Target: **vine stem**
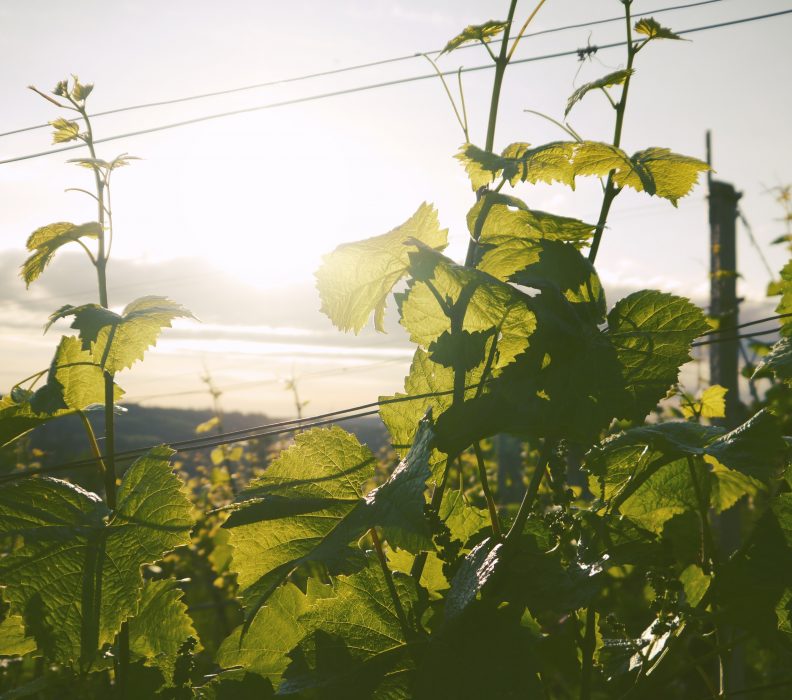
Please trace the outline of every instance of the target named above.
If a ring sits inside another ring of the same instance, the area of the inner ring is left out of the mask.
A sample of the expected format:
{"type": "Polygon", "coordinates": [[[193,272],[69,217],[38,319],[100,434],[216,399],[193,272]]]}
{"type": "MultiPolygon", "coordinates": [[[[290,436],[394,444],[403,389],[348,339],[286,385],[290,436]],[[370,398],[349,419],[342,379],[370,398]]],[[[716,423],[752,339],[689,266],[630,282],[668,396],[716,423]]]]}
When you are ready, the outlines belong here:
{"type": "MultiPolygon", "coordinates": [[[[709,602],[715,614],[717,606],[717,597],[715,593],[715,588],[718,584],[720,563],[714,536],[710,526],[708,514],[709,509],[708,502],[703,493],[698,482],[694,457],[688,455],[687,460],[689,473],[695,494],[701,525],[703,552],[702,563],[706,566],[705,573],[711,573],[714,580],[710,584],[710,590],[714,591],[709,602]]],[[[718,656],[718,683],[720,697],[726,692],[725,682],[727,661],[727,652],[720,652],[718,656]]],[[[716,623],[715,628],[715,639],[717,648],[721,647],[721,632],[716,623]]]]}
{"type": "Polygon", "coordinates": [[[106,467],[91,424],[84,411],[80,410],[77,412],[84,426],[91,449],[92,452],[96,460],[102,475],[106,474],[106,467]]]}
{"type": "MultiPolygon", "coordinates": [[[[114,404],[114,376],[105,369],[104,379],[105,460],[102,462],[106,501],[109,508],[115,510],[117,506],[116,483],[114,404]]],[[[95,161],[92,168],[94,176],[98,214],[98,221],[100,230],[97,253],[94,264],[96,270],[100,305],[105,308],[109,308],[106,268],[110,252],[106,246],[106,215],[109,211],[109,207],[105,205],[109,172],[103,178],[95,161]]],[[[119,631],[116,641],[115,671],[119,694],[122,699],[126,696],[127,678],[130,659],[128,624],[124,622],[119,631]]],[[[68,97],[83,119],[86,127],[86,132],[83,138],[92,159],[97,159],[91,122],[84,101],[80,103],[68,97]]],[[[112,219],[110,219],[109,237],[112,243],[112,219]]]]}
{"type": "Polygon", "coordinates": [[[591,694],[591,679],[593,668],[593,658],[596,645],[596,611],[594,605],[590,604],[587,609],[585,631],[581,646],[581,651],[583,655],[581,670],[580,700],[590,700],[591,694]]]}
{"type": "Polygon", "coordinates": [[[514,521],[509,531],[506,536],[506,543],[516,542],[523,530],[532,506],[538,492],[539,487],[548,467],[550,455],[555,448],[555,444],[548,440],[546,440],[541,452],[540,457],[518,511],[514,521]]]}
{"type": "Polygon", "coordinates": [[[406,616],[393,580],[392,572],[390,571],[380,538],[377,533],[376,528],[371,528],[369,532],[371,536],[378,559],[390,594],[406,641],[408,641],[412,635],[406,616]]]}
{"type": "Polygon", "coordinates": [[[482,488],[489,512],[493,534],[499,541],[502,537],[502,533],[499,520],[497,508],[488,481],[485,464],[480,442],[476,441],[473,445],[478,464],[479,476],[482,486],[482,488]]]}
{"type": "MultiPolygon", "coordinates": [[[[626,75],[619,102],[614,105],[616,112],[616,120],[614,129],[613,144],[616,148],[620,148],[627,99],[630,83],[633,63],[637,50],[632,41],[631,11],[630,13],[632,0],[623,0],[625,8],[625,15],[627,38],[627,56],[626,75]]],[[[594,236],[588,257],[591,263],[595,262],[601,240],[607,221],[610,209],[614,199],[622,190],[614,184],[614,176],[615,170],[611,170],[608,176],[604,192],[603,200],[594,236]]]]}

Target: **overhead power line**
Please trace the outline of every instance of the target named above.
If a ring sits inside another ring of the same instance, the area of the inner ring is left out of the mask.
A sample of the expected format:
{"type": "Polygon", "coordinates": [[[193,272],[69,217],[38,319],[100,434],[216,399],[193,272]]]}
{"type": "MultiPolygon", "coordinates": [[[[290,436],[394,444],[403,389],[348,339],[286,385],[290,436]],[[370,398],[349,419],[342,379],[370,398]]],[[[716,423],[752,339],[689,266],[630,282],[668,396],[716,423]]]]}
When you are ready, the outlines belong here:
{"type": "MultiPolygon", "coordinates": [[[[270,87],[355,71],[419,58],[426,54],[440,53],[441,49],[426,52],[410,54],[333,69],[263,82],[221,90],[110,109],[92,114],[92,118],[132,111],[183,103],[270,87]]],[[[528,38],[619,21],[623,21],[623,15],[603,19],[551,28],[526,34],[522,38],[528,38]]],[[[635,15],[635,18],[716,3],[724,0],[701,0],[701,1],[661,8],[635,15]]],[[[13,135],[49,127],[50,123],[44,123],[0,133],[0,137],[13,135]]],[[[458,49],[480,48],[480,44],[465,44],[458,49]]],[[[503,39],[497,38],[489,42],[493,44],[500,43],[503,39]]]]}
{"type": "MultiPolygon", "coordinates": [[[[438,73],[425,74],[322,93],[196,117],[179,121],[97,139],[92,142],[98,144],[154,133],[238,115],[310,102],[436,78],[438,73]]],[[[757,21],[792,13],[791,9],[676,31],[677,35],[683,35],[757,21]]],[[[82,143],[0,160],[0,165],[38,158],[84,147],[82,143]]],[[[512,60],[509,65],[522,64],[569,56],[578,56],[579,49],[571,50],[512,60]]],[[[440,75],[447,76],[493,69],[495,64],[487,64],[454,70],[440,71],[440,75]]],[[[624,46],[627,42],[621,41],[596,46],[599,51],[624,46]]]]}

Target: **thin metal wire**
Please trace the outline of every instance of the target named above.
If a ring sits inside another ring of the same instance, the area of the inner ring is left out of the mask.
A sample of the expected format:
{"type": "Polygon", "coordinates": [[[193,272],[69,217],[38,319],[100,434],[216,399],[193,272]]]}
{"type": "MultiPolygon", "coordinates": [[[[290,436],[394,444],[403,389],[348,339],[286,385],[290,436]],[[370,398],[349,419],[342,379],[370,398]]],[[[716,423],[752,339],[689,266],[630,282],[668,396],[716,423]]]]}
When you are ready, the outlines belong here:
{"type": "MultiPolygon", "coordinates": [[[[346,95],[436,78],[438,73],[431,73],[312,95],[202,116],[93,140],[97,144],[159,132],[228,117],[346,95]]],[[[677,31],[678,36],[697,32],[742,24],[792,13],[792,9],[786,10],[677,31]]],[[[80,143],[62,147],[0,160],[0,165],[23,161],[60,153],[84,147],[84,144],[80,143]]],[[[569,56],[578,55],[578,49],[513,60],[510,65],[515,65],[569,56]]],[[[493,63],[441,72],[442,76],[447,76],[494,69],[493,63]]],[[[597,50],[602,50],[624,46],[626,42],[621,41],[600,45],[597,50]]]]}
{"type": "MultiPolygon", "coordinates": [[[[132,111],[182,103],[243,92],[261,88],[297,82],[405,61],[421,57],[425,54],[438,53],[443,49],[438,49],[433,51],[410,54],[328,70],[221,90],[110,109],[94,113],[92,118],[132,111]]],[[[523,38],[535,37],[568,30],[593,26],[623,20],[623,15],[593,21],[551,28],[526,34],[523,38]]],[[[722,0],[702,0],[697,2],[656,9],[644,12],[635,17],[642,17],[677,10],[690,8],[724,1],[722,0]]],[[[13,135],[49,127],[50,123],[43,123],[0,133],[0,137],[13,135]]],[[[458,49],[478,48],[480,44],[465,44],[458,49]]],[[[497,38],[489,42],[493,44],[500,43],[503,39],[497,38]]]]}

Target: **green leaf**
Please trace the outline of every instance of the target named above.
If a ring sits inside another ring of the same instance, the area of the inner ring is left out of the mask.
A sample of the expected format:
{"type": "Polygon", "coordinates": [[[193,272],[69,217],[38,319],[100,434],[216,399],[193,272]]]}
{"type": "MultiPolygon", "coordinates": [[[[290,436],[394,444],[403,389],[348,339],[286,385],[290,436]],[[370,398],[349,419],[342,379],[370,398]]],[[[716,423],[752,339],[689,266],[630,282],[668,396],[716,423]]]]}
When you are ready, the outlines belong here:
{"type": "Polygon", "coordinates": [[[691,564],[684,569],[679,577],[683,587],[688,604],[693,607],[697,606],[703,598],[709,587],[711,582],[711,577],[703,572],[701,568],[695,564],[691,564]]]}
{"type": "Polygon", "coordinates": [[[122,623],[136,613],[142,584],[140,570],[141,564],[155,562],[167,551],[190,542],[191,506],[169,464],[173,450],[158,446],[133,463],[123,477],[117,496],[118,508],[113,512],[95,495],[67,482],[49,478],[30,479],[5,486],[0,492],[0,534],[6,542],[21,540],[23,545],[0,561],[0,580],[14,612],[22,615],[40,647],[49,658],[66,664],[78,660],[85,670],[95,661],[98,650],[113,640],[122,623]]]}
{"type": "Polygon", "coordinates": [[[773,345],[768,354],[763,357],[753,374],[753,378],[769,377],[773,375],[778,379],[792,386],[792,336],[786,335],[773,345]]]}
{"type": "Polygon", "coordinates": [[[471,209],[467,216],[467,223],[471,236],[484,246],[516,246],[518,241],[533,242],[540,240],[556,240],[571,243],[578,247],[585,245],[593,236],[596,226],[579,220],[529,209],[527,205],[518,198],[494,192],[486,192],[471,209]]]}
{"type": "Polygon", "coordinates": [[[484,361],[486,348],[493,332],[478,331],[470,332],[464,329],[460,333],[452,335],[449,331],[445,331],[434,341],[428,347],[432,361],[446,368],[459,368],[466,372],[471,370],[484,361]]]}
{"type": "Polygon", "coordinates": [[[204,685],[193,688],[193,699],[198,700],[265,700],[275,696],[272,686],[268,680],[255,673],[250,673],[242,669],[233,669],[213,676],[209,682],[204,685]]]}
{"type": "Polygon", "coordinates": [[[631,170],[619,170],[614,177],[616,184],[621,187],[628,186],[636,190],[667,199],[675,206],[679,199],[687,195],[697,183],[699,174],[710,169],[706,163],[694,158],[674,153],[668,149],[653,147],[635,153],[631,158],[631,170]]]}
{"type": "Polygon", "coordinates": [[[132,658],[143,658],[145,665],[160,668],[166,681],[166,686],[172,684],[176,662],[181,648],[187,639],[198,635],[187,612],[187,607],[182,601],[182,592],[177,586],[175,580],[146,581],[143,586],[137,614],[129,622],[129,646],[132,658]]]}
{"type": "Polygon", "coordinates": [[[102,232],[101,226],[96,222],[90,222],[78,225],[68,222],[57,222],[38,229],[29,236],[26,244],[27,250],[34,252],[23,264],[20,271],[20,275],[28,287],[38,278],[52,259],[56,251],[62,246],[68,243],[77,241],[84,237],[91,238],[98,238],[102,232]]]}
{"type": "MultiPolygon", "coordinates": [[[[80,340],[73,336],[63,336],[58,346],[49,371],[46,385],[36,391],[30,399],[31,409],[37,413],[58,416],[84,409],[94,404],[104,404],[104,375],[102,369],[94,360],[91,354],[83,349],[80,340]]],[[[118,399],[125,393],[116,385],[114,399],[118,399]]]]}
{"type": "Polygon", "coordinates": [[[685,404],[681,408],[683,415],[687,418],[699,417],[708,418],[721,418],[725,417],[725,396],[728,391],[725,387],[718,385],[712,385],[704,390],[701,394],[700,399],[694,401],[689,405],[685,404]]]}
{"type": "Polygon", "coordinates": [[[430,414],[421,422],[408,454],[393,471],[387,481],[370,492],[365,498],[365,506],[371,526],[381,526],[385,538],[391,546],[406,549],[412,553],[432,547],[427,520],[424,514],[425,502],[424,494],[430,475],[429,458],[434,434],[430,414]]]}
{"type": "Polygon", "coordinates": [[[634,30],[638,33],[647,36],[649,40],[654,39],[661,39],[684,40],[683,38],[667,28],[660,25],[653,17],[639,19],[634,26],[634,30]]]}
{"type": "Polygon", "coordinates": [[[239,496],[236,508],[223,526],[230,530],[233,553],[233,569],[237,571],[240,593],[248,610],[248,623],[277,587],[295,570],[308,564],[321,564],[332,574],[352,573],[364,563],[363,552],[349,545],[358,541],[371,527],[382,526],[386,537],[395,545],[409,548],[428,544],[428,529],[423,517],[425,482],[429,475],[428,458],[432,431],[431,424],[427,419],[419,432],[410,451],[385,483],[364,496],[362,486],[374,476],[374,456],[355,437],[338,428],[312,430],[296,435],[294,446],[284,452],[239,496]]]}
{"type": "Polygon", "coordinates": [[[532,241],[523,239],[511,239],[503,241],[493,249],[486,251],[478,267],[483,271],[503,280],[538,289],[554,289],[595,323],[604,321],[606,310],[606,301],[600,280],[593,266],[573,245],[559,241],[547,240],[532,241]]]}
{"type": "MultiPolygon", "coordinates": [[[[422,418],[430,409],[435,417],[440,415],[451,405],[454,374],[452,370],[433,362],[425,351],[418,348],[415,353],[409,374],[405,379],[405,393],[398,393],[394,396],[380,396],[379,401],[379,415],[389,432],[392,446],[398,455],[405,455],[412,445],[422,418]],[[422,397],[407,401],[390,402],[394,399],[401,399],[407,396],[418,396],[422,397]]],[[[439,483],[448,457],[435,449],[430,454],[429,462],[435,483],[439,483]]],[[[468,394],[473,395],[471,389],[468,394]]]]}
{"type": "Polygon", "coordinates": [[[494,334],[497,339],[497,356],[492,365],[493,374],[508,364],[528,346],[530,337],[536,327],[536,317],[530,306],[530,298],[515,288],[477,270],[457,265],[451,260],[432,250],[423,247],[418,251],[410,254],[411,270],[414,279],[410,281],[407,291],[396,295],[402,325],[409,331],[411,341],[426,348],[452,329],[451,319],[433,291],[444,300],[445,307],[454,307],[461,318],[461,330],[476,333],[494,334]]]}
{"type": "Polygon", "coordinates": [[[646,528],[658,533],[673,515],[699,508],[696,493],[687,458],[693,458],[698,488],[710,505],[720,512],[730,507],[745,495],[758,493],[766,482],[781,469],[789,449],[781,436],[777,421],[768,411],[761,411],[740,427],[724,435],[722,428],[685,422],[669,422],[632,429],[605,440],[586,454],[586,468],[592,476],[590,488],[614,510],[618,510],[646,528]]]}
{"type": "Polygon", "coordinates": [[[634,73],[633,69],[626,70],[622,69],[611,73],[589,83],[584,84],[573,93],[568,100],[564,114],[564,118],[567,116],[575,104],[581,100],[586,94],[592,90],[606,88],[624,84],[627,78],[634,73]]]}
{"type": "Polygon", "coordinates": [[[500,564],[500,559],[504,545],[495,541],[491,538],[487,538],[473,548],[465,558],[461,566],[451,581],[451,589],[446,597],[445,606],[445,613],[448,620],[453,620],[457,617],[474,601],[481,590],[489,581],[500,564]]]}
{"type": "Polygon", "coordinates": [[[82,167],[102,173],[108,173],[118,168],[128,166],[131,160],[139,160],[139,158],[125,153],[118,156],[111,161],[107,161],[99,158],[79,158],[69,159],[67,162],[76,164],[82,167]]]}
{"type": "Polygon", "coordinates": [[[77,76],[73,76],[73,86],[71,92],[72,98],[76,101],[84,102],[94,89],[94,84],[81,84],[77,76]]]}
{"type": "Polygon", "coordinates": [[[275,591],[264,606],[258,612],[246,632],[243,624],[236,628],[222,643],[215,658],[216,663],[225,668],[239,666],[269,679],[276,689],[280,683],[282,675],[289,663],[288,652],[302,640],[307,631],[299,621],[299,617],[313,605],[317,597],[313,594],[321,588],[309,584],[309,593],[305,594],[293,584],[286,583],[275,591]]]}
{"type": "Polygon", "coordinates": [[[449,41],[439,55],[441,56],[454,50],[465,44],[473,42],[480,42],[487,43],[496,36],[502,33],[508,25],[509,22],[490,20],[480,25],[469,25],[459,34],[449,41]]]}
{"type": "Polygon", "coordinates": [[[522,143],[516,143],[506,148],[501,157],[466,143],[456,157],[463,163],[475,189],[485,186],[500,176],[514,185],[520,181],[533,183],[542,182],[550,184],[558,181],[574,189],[577,176],[604,177],[613,172],[614,181],[620,187],[626,186],[668,199],[675,205],[678,199],[688,194],[697,181],[699,173],[708,170],[709,166],[699,160],[673,153],[667,149],[654,147],[640,151],[630,157],[622,150],[609,144],[591,141],[576,142],[553,142],[534,148],[522,143]]]}
{"type": "Polygon", "coordinates": [[[49,325],[62,318],[74,316],[71,327],[78,330],[84,349],[90,352],[95,362],[111,375],[130,367],[144,356],[145,351],[156,342],[162,329],[170,327],[173,318],[196,318],[187,309],[163,296],[145,296],[130,302],[120,315],[96,304],[87,304],[77,307],[67,304],[50,316],[49,325]]]}
{"type": "Polygon", "coordinates": [[[607,316],[609,337],[617,353],[627,394],[625,407],[617,415],[624,418],[643,418],[665,394],[668,388],[677,382],[680,367],[691,359],[689,352],[693,340],[710,328],[702,311],[687,299],[656,291],[644,290],[630,295],[619,301],[607,316]]]}
{"type": "Polygon", "coordinates": [[[442,250],[447,244],[447,229],[440,229],[436,210],[431,205],[424,203],[418,209],[415,214],[402,225],[385,234],[354,243],[343,244],[324,257],[322,267],[316,272],[317,286],[322,302],[322,310],[340,330],[359,332],[366,323],[373,311],[375,328],[384,333],[384,315],[386,300],[394,285],[406,274],[409,263],[408,252],[414,248],[413,239],[434,248],[442,250]]]}
{"type": "Polygon", "coordinates": [[[726,466],[766,483],[779,476],[790,453],[790,447],[782,436],[779,420],[767,409],[762,409],[742,425],[720,437],[707,447],[706,452],[726,466]]]}
{"type": "Polygon", "coordinates": [[[63,118],[59,118],[48,123],[55,128],[53,135],[53,144],[64,143],[78,139],[80,135],[79,126],[77,122],[70,121],[63,118]]]}
{"type": "MultiPolygon", "coordinates": [[[[776,314],[792,314],[792,260],[790,260],[781,271],[781,278],[779,282],[781,298],[776,309],[776,314]]],[[[792,316],[788,316],[779,320],[781,327],[781,335],[787,337],[792,335],[792,316]]]]}
{"type": "MultiPolygon", "coordinates": [[[[35,391],[14,391],[0,400],[0,445],[7,445],[33,429],[51,420],[75,413],[104,403],[104,377],[101,369],[90,354],[82,349],[80,341],[76,337],[64,336],[59,343],[48,372],[46,384],[35,391]]],[[[114,385],[114,397],[117,401],[125,393],[118,385],[114,385]]]]}
{"type": "Polygon", "coordinates": [[[36,643],[34,638],[26,635],[23,619],[20,615],[8,615],[0,623],[0,657],[9,656],[23,656],[36,650],[36,643]]]}
{"type": "MultiPolygon", "coordinates": [[[[409,698],[409,682],[413,672],[413,662],[409,652],[410,644],[381,567],[373,556],[368,556],[365,568],[353,576],[336,579],[334,586],[335,596],[319,599],[298,621],[309,633],[291,654],[293,661],[286,671],[278,695],[298,694],[312,688],[321,689],[323,697],[362,697],[378,699],[409,698]]],[[[393,580],[407,626],[414,628],[416,624],[418,596],[413,578],[394,572],[393,580]]]]}
{"type": "Polygon", "coordinates": [[[713,426],[706,426],[690,422],[669,421],[654,425],[648,425],[631,429],[607,438],[588,452],[585,459],[586,470],[592,475],[591,489],[602,500],[608,502],[622,502],[664,465],[688,456],[701,457],[706,454],[705,447],[724,433],[723,429],[713,426]]]}

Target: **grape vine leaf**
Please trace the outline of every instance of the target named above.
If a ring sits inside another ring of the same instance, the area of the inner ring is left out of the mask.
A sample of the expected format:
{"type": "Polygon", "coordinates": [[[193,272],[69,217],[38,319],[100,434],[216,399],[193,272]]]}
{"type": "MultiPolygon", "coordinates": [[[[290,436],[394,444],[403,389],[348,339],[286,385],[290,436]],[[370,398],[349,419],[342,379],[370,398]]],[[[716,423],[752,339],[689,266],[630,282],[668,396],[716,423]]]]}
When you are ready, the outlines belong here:
{"type": "Polygon", "coordinates": [[[25,282],[27,287],[40,276],[59,248],[68,243],[77,241],[84,237],[91,238],[98,238],[102,232],[100,224],[96,222],[90,222],[78,225],[68,222],[58,222],[40,228],[33,232],[29,237],[26,243],[27,249],[33,253],[23,264],[20,271],[20,275],[25,282]]]}
{"type": "Polygon", "coordinates": [[[753,374],[753,378],[769,377],[775,375],[777,379],[784,382],[789,385],[792,385],[792,336],[786,335],[773,345],[768,354],[763,357],[753,374]]]}
{"type": "Polygon", "coordinates": [[[198,635],[188,614],[187,606],[182,602],[182,593],[173,579],[144,581],[137,614],[129,620],[129,646],[132,659],[143,658],[145,665],[157,667],[164,675],[166,687],[172,684],[176,662],[182,645],[190,636],[197,639],[198,635]]]}
{"type": "Polygon", "coordinates": [[[481,271],[459,265],[433,250],[423,247],[410,254],[410,270],[413,276],[406,291],[395,295],[399,309],[401,323],[410,334],[411,341],[427,348],[445,333],[453,331],[449,308],[460,317],[459,330],[487,333],[497,339],[496,355],[492,363],[492,374],[508,364],[528,346],[529,338],[536,327],[536,317],[530,306],[530,298],[521,291],[481,271]],[[435,292],[444,301],[442,306],[435,292]]]}
{"type": "Polygon", "coordinates": [[[766,489],[763,485],[780,471],[789,453],[776,418],[766,410],[758,413],[737,429],[727,433],[721,428],[686,422],[669,422],[631,429],[607,439],[590,450],[586,457],[586,469],[592,475],[590,487],[613,510],[618,510],[642,526],[655,532],[661,532],[665,522],[675,515],[690,510],[698,510],[698,496],[720,512],[730,507],[746,494],[753,494],[766,489]]]}
{"type": "Polygon", "coordinates": [[[710,169],[706,163],[694,158],[675,153],[666,148],[653,147],[634,153],[630,160],[631,168],[617,171],[613,179],[619,187],[628,186],[639,192],[644,191],[648,194],[668,199],[675,207],[679,199],[687,195],[697,183],[699,174],[710,169]]]}
{"type": "Polygon", "coordinates": [[[648,37],[648,40],[658,39],[685,40],[671,30],[663,26],[651,17],[639,19],[634,26],[634,30],[638,33],[648,37]]]}
{"type": "Polygon", "coordinates": [[[596,226],[576,219],[529,209],[525,203],[516,197],[495,192],[486,192],[469,211],[467,215],[467,223],[471,236],[483,246],[502,246],[514,241],[558,240],[571,243],[578,247],[585,245],[593,236],[596,226]]]}
{"type": "Polygon", "coordinates": [[[537,289],[554,288],[595,324],[605,320],[606,302],[603,287],[593,265],[573,245],[555,240],[536,240],[501,237],[498,244],[485,252],[478,266],[481,270],[502,280],[537,289]]]}
{"type": "Polygon", "coordinates": [[[490,20],[480,25],[469,25],[461,32],[449,41],[439,55],[441,56],[454,50],[465,44],[476,41],[484,43],[488,43],[494,37],[502,33],[509,23],[502,21],[490,20]]]}
{"type": "Polygon", "coordinates": [[[585,84],[580,87],[569,97],[564,114],[565,119],[575,104],[581,100],[590,90],[603,89],[624,84],[627,78],[634,73],[634,69],[621,69],[604,76],[594,81],[585,84]]]}
{"type": "Polygon", "coordinates": [[[36,650],[36,643],[33,637],[26,635],[23,618],[19,615],[7,615],[0,623],[0,657],[9,656],[23,656],[36,650]]]}
{"type": "MultiPolygon", "coordinates": [[[[104,379],[102,370],[94,361],[90,353],[82,350],[80,341],[76,337],[64,336],[59,343],[48,372],[46,383],[35,392],[18,389],[0,399],[0,445],[7,445],[33,429],[53,419],[72,414],[77,411],[86,411],[104,404],[104,379]]],[[[115,383],[114,388],[114,397],[117,401],[125,392],[115,383]]]]}
{"type": "Polygon", "coordinates": [[[387,297],[394,286],[407,272],[409,263],[408,254],[413,247],[413,240],[441,250],[447,245],[447,229],[440,229],[436,210],[431,204],[423,203],[412,217],[400,226],[385,234],[357,242],[340,245],[332,252],[324,256],[322,265],[316,273],[317,285],[322,303],[321,309],[340,330],[359,332],[366,323],[373,311],[375,328],[384,333],[384,314],[387,297]]]}
{"type": "Polygon", "coordinates": [[[577,176],[605,177],[612,172],[615,184],[620,187],[629,186],[637,191],[666,198],[676,207],[678,199],[688,194],[697,181],[700,173],[710,169],[707,164],[694,158],[674,153],[668,149],[653,147],[637,152],[631,158],[623,150],[609,144],[594,141],[566,142],[559,141],[532,148],[523,143],[515,143],[506,148],[500,156],[490,153],[470,144],[465,144],[456,157],[463,163],[475,189],[486,186],[499,176],[513,185],[521,181],[533,183],[542,182],[550,184],[557,181],[574,189],[577,176]]]}
{"type": "Polygon", "coordinates": [[[602,331],[557,290],[548,288],[529,300],[536,317],[536,329],[526,350],[487,385],[488,392],[450,408],[437,417],[437,448],[452,455],[475,440],[501,432],[532,438],[568,439],[583,444],[591,444],[614,417],[641,421],[677,380],[680,365],[689,359],[690,341],[708,327],[701,311],[687,300],[654,291],[638,292],[623,299],[608,313],[608,330],[602,331]]]}
{"type": "MultiPolygon", "coordinates": [[[[781,271],[781,278],[779,283],[781,298],[776,308],[776,313],[780,315],[787,314],[792,314],[792,260],[790,260],[781,271]]],[[[792,316],[788,316],[779,320],[781,327],[781,335],[787,337],[792,335],[792,316]]]]}
{"type": "MultiPolygon", "coordinates": [[[[405,393],[398,393],[393,396],[380,396],[379,401],[379,415],[388,430],[392,446],[398,455],[405,455],[413,444],[422,417],[431,409],[434,416],[439,416],[451,405],[454,379],[454,371],[433,362],[426,351],[417,348],[409,372],[405,380],[405,393]],[[402,401],[406,396],[417,397],[407,401],[402,401]]],[[[439,484],[448,456],[433,448],[428,459],[433,481],[439,484]]],[[[470,389],[465,392],[471,396],[475,390],[470,389]]]]}
{"type": "Polygon", "coordinates": [[[53,144],[65,143],[76,139],[80,137],[79,125],[75,122],[67,120],[63,118],[59,118],[50,122],[50,125],[54,127],[53,140],[53,144]]]}
{"type": "Polygon", "coordinates": [[[398,572],[391,574],[402,610],[397,609],[382,570],[374,556],[369,555],[364,569],[349,577],[339,577],[335,582],[335,595],[318,600],[298,621],[309,632],[291,654],[292,662],[286,670],[278,691],[280,695],[300,694],[310,689],[320,689],[325,697],[364,697],[382,700],[409,697],[409,686],[415,665],[410,653],[411,644],[418,615],[418,593],[413,579],[398,572]]]}
{"type": "Polygon", "coordinates": [[[189,544],[189,531],[192,525],[191,506],[169,464],[173,451],[165,447],[156,447],[134,462],[125,473],[117,494],[118,509],[111,512],[98,496],[67,482],[51,478],[29,479],[0,489],[0,535],[6,543],[21,540],[24,545],[0,560],[0,578],[14,613],[21,614],[40,647],[49,658],[64,663],[79,661],[80,668],[87,669],[95,662],[98,649],[113,641],[122,623],[136,613],[142,584],[140,565],[158,560],[166,552],[178,546],[189,544]]]}
{"type": "Polygon", "coordinates": [[[365,557],[360,550],[351,546],[373,527],[380,526],[391,544],[409,549],[430,544],[428,527],[423,516],[425,482],[429,477],[428,458],[433,432],[430,420],[425,419],[410,451],[384,484],[364,495],[362,486],[374,476],[375,457],[355,437],[338,428],[314,429],[297,435],[293,446],[281,454],[239,497],[235,508],[224,525],[230,532],[233,551],[233,568],[237,571],[240,590],[247,611],[246,625],[280,584],[295,570],[307,564],[321,564],[332,574],[353,573],[365,563],[365,557]]]}
{"type": "Polygon", "coordinates": [[[288,652],[302,640],[307,632],[298,618],[310,608],[328,586],[316,584],[309,580],[308,592],[304,593],[292,583],[287,583],[277,589],[258,612],[245,633],[244,625],[238,626],[221,644],[215,658],[216,663],[225,668],[240,666],[249,671],[267,677],[276,689],[280,683],[282,675],[289,663],[288,652]]]}
{"type": "Polygon", "coordinates": [[[692,418],[698,416],[706,418],[721,418],[725,417],[725,397],[728,390],[724,387],[716,384],[708,387],[702,392],[700,398],[691,402],[691,404],[683,404],[681,408],[683,416],[687,418],[692,418]]]}
{"type": "Polygon", "coordinates": [[[97,304],[87,304],[77,307],[67,304],[51,315],[48,327],[58,320],[70,316],[74,317],[71,327],[79,331],[83,349],[90,352],[95,362],[111,375],[130,367],[137,361],[143,358],[145,351],[156,342],[162,329],[170,327],[175,318],[195,318],[192,313],[179,304],[161,296],[145,296],[130,302],[120,315],[97,304]]]}
{"type": "Polygon", "coordinates": [[[268,680],[257,674],[248,672],[244,669],[233,669],[218,674],[212,677],[208,683],[192,689],[194,700],[266,700],[275,696],[272,686],[268,680]]]}
{"type": "MultiPolygon", "coordinates": [[[[36,413],[53,415],[82,410],[94,404],[102,404],[104,400],[104,373],[88,351],[84,350],[79,339],[73,336],[63,336],[58,345],[49,370],[46,384],[34,393],[30,398],[31,409],[36,413]]],[[[114,399],[119,399],[124,393],[116,384],[114,399]]]]}
{"type": "Polygon", "coordinates": [[[702,311],[687,299],[653,290],[644,290],[629,295],[618,302],[608,314],[608,336],[616,350],[621,367],[626,394],[625,404],[617,417],[641,419],[658,403],[669,387],[677,382],[680,367],[691,359],[689,354],[692,341],[710,328],[702,311]]]}

